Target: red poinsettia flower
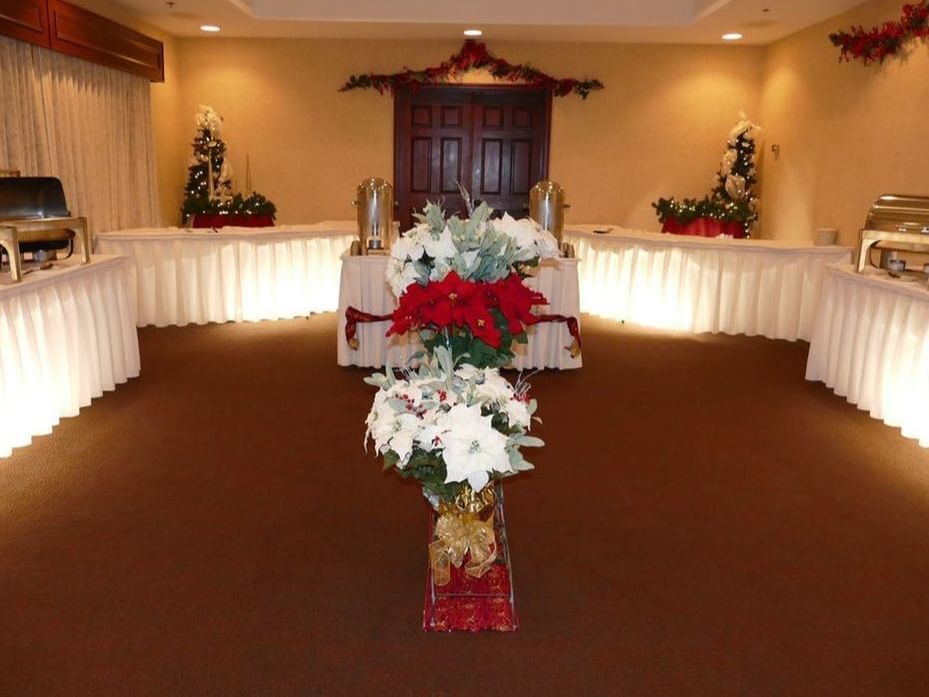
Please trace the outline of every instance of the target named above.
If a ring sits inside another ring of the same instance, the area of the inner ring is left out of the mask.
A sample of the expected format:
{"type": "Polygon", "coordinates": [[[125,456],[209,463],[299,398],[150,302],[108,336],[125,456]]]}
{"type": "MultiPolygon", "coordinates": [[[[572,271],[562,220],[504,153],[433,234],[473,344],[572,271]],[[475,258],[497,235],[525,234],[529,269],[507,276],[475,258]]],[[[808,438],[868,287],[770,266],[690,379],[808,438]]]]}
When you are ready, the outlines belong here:
{"type": "Polygon", "coordinates": [[[472,334],[494,348],[499,348],[502,337],[489,310],[496,302],[494,296],[488,293],[488,284],[464,280],[453,270],[442,281],[429,283],[424,286],[412,283],[402,296],[392,317],[393,323],[387,332],[388,336],[428,326],[438,330],[453,327],[470,329],[472,334]]]}
{"type": "Polygon", "coordinates": [[[510,334],[519,334],[524,330],[524,326],[536,322],[531,310],[534,305],[544,305],[549,303],[542,294],[527,287],[522,281],[518,274],[513,273],[506,278],[492,284],[492,291],[496,298],[496,305],[507,320],[510,334]]]}
{"type": "Polygon", "coordinates": [[[464,280],[453,270],[441,281],[429,284],[431,300],[428,309],[424,311],[424,318],[439,329],[451,326],[469,328],[473,336],[481,339],[494,348],[500,348],[501,335],[495,324],[489,309],[490,303],[486,291],[486,284],[464,280]]]}
{"type": "Polygon", "coordinates": [[[392,315],[392,324],[386,335],[403,334],[408,331],[418,329],[427,323],[424,318],[423,311],[428,307],[430,296],[427,287],[416,283],[410,284],[400,298],[398,305],[392,315]]]}

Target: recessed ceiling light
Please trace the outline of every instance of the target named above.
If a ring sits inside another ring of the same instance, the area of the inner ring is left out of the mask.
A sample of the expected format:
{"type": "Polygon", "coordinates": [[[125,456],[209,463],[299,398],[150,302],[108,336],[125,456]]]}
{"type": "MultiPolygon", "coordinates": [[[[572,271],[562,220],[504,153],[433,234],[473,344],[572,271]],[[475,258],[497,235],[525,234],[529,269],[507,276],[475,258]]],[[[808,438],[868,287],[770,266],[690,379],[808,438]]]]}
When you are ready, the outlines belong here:
{"type": "Polygon", "coordinates": [[[471,37],[479,37],[483,34],[482,30],[478,29],[467,29],[463,31],[464,36],[471,37]]]}
{"type": "Polygon", "coordinates": [[[723,34],[721,38],[726,41],[734,41],[741,40],[743,37],[742,33],[733,32],[729,33],[723,34]]]}
{"type": "Polygon", "coordinates": [[[220,31],[220,26],[212,24],[205,24],[200,26],[200,30],[204,32],[214,33],[220,31]]]}

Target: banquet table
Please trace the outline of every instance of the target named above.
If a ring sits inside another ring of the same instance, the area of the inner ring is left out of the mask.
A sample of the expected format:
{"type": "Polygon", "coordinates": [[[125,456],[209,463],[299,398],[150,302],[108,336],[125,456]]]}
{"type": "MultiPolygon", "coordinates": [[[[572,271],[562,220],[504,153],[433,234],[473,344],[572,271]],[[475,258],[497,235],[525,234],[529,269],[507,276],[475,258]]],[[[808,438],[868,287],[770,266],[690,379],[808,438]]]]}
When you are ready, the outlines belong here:
{"type": "Polygon", "coordinates": [[[836,393],[890,426],[901,428],[903,436],[916,439],[922,447],[929,447],[929,291],[924,284],[891,278],[881,271],[871,270],[859,275],[850,264],[827,268],[820,306],[816,316],[806,371],[807,380],[823,382],[836,393]]]}
{"type": "MultiPolygon", "coordinates": [[[[357,329],[358,349],[350,348],[345,336],[346,312],[349,307],[374,315],[388,314],[396,308],[396,300],[385,279],[388,257],[382,255],[352,256],[345,254],[343,258],[340,286],[337,343],[337,363],[342,366],[382,367],[386,362],[395,367],[404,366],[414,353],[423,348],[412,333],[401,336],[384,337],[390,322],[359,323],[357,329]]],[[[544,368],[573,369],[582,367],[581,355],[573,356],[568,349],[574,341],[565,322],[539,323],[528,328],[528,345],[514,344],[513,350],[516,355],[512,367],[517,369],[544,368]]],[[[556,314],[580,320],[577,259],[546,260],[539,266],[537,275],[526,279],[526,284],[544,295],[550,304],[536,310],[541,314],[556,314]]]]}
{"type": "Polygon", "coordinates": [[[134,261],[130,282],[131,294],[139,325],[164,326],[292,318],[316,312],[333,311],[338,307],[338,284],[341,254],[347,250],[356,236],[355,223],[350,221],[328,221],[316,224],[257,228],[224,227],[219,232],[207,229],[157,228],[98,233],[95,242],[97,252],[123,255],[134,261]]]}
{"type": "Polygon", "coordinates": [[[574,244],[580,264],[580,299],[582,312],[653,327],[680,331],[756,335],[785,340],[809,339],[826,265],[850,261],[851,248],[754,239],[747,240],[677,236],[605,226],[581,225],[565,229],[565,240],[574,244]],[[610,229],[605,235],[593,232],[610,229]]]}
{"type": "Polygon", "coordinates": [[[80,265],[76,257],[56,264],[51,270],[33,270],[18,284],[8,284],[8,274],[3,274],[0,283],[0,458],[10,455],[13,448],[28,445],[34,435],[48,434],[61,418],[74,416],[93,399],[140,374],[140,357],[135,320],[129,298],[130,263],[125,258],[96,256],[90,264],[80,265]]]}

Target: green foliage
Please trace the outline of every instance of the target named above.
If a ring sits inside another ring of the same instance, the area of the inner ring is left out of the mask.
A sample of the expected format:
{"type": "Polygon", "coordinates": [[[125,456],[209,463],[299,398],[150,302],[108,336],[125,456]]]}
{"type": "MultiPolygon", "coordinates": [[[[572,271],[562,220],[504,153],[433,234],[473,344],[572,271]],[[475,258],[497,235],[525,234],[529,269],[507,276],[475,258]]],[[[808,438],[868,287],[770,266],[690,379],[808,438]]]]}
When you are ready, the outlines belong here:
{"type": "Polygon", "coordinates": [[[433,354],[439,346],[448,349],[454,362],[465,362],[480,368],[501,368],[507,366],[515,356],[512,349],[513,343],[528,344],[528,338],[525,331],[515,335],[510,333],[508,322],[498,308],[490,308],[495,324],[501,333],[500,348],[494,348],[479,338],[474,337],[467,327],[448,329],[437,332],[431,330],[421,331],[421,339],[428,353],[433,354]]]}
{"type": "Polygon", "coordinates": [[[684,224],[699,218],[712,218],[723,221],[749,223],[756,218],[756,214],[749,200],[735,201],[712,198],[708,195],[702,199],[685,199],[678,201],[673,197],[669,199],[661,198],[651,205],[656,209],[659,222],[663,224],[669,219],[675,219],[684,224]]]}

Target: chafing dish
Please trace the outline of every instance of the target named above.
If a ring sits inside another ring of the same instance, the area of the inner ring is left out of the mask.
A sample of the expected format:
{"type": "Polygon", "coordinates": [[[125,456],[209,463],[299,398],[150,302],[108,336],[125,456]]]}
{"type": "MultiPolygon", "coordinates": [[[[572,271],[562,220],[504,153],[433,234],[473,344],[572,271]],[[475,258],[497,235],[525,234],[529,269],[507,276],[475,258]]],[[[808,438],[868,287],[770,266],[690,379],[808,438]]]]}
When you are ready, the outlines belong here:
{"type": "Polygon", "coordinates": [[[901,272],[893,262],[897,259],[898,252],[929,254],[929,196],[901,195],[882,195],[871,205],[864,227],[860,231],[856,265],[858,273],[863,273],[871,262],[871,253],[875,248],[881,252],[879,267],[891,270],[893,275],[925,276],[921,271],[901,272]]]}
{"type": "Polygon", "coordinates": [[[23,254],[31,254],[34,259],[44,259],[55,255],[58,250],[68,249],[71,254],[75,237],[81,243],[82,263],[89,263],[91,258],[91,242],[86,219],[82,217],[72,217],[67,207],[60,179],[51,177],[0,177],[0,252],[4,252],[9,259],[11,280],[19,283],[23,274],[23,254]]]}

